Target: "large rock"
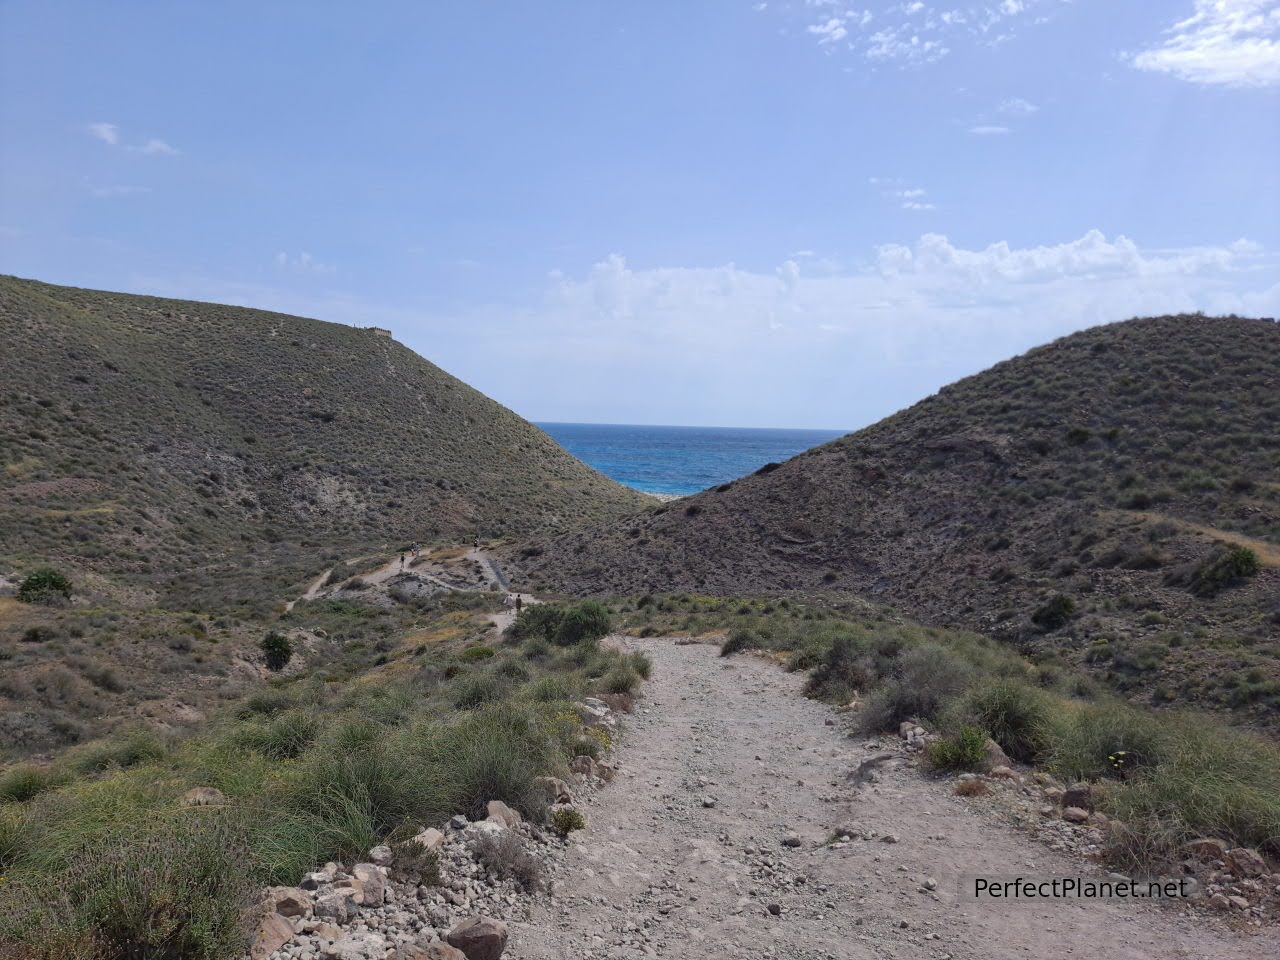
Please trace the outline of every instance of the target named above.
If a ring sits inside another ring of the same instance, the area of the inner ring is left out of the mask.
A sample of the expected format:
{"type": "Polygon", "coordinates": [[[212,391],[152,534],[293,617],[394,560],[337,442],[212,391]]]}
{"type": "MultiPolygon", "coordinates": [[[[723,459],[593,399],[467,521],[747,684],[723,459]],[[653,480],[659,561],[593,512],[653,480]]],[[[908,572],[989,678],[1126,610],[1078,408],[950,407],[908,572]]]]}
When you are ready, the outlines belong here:
{"type": "Polygon", "coordinates": [[[388,955],[388,960],[467,960],[466,955],[455,947],[440,941],[422,945],[415,944],[401,946],[388,955]]]}
{"type": "Polygon", "coordinates": [[[359,863],[352,868],[352,876],[362,884],[362,896],[359,901],[363,906],[381,906],[385,900],[387,884],[385,875],[377,865],[370,863],[359,863]]]}
{"type": "Polygon", "coordinates": [[[380,866],[386,866],[390,865],[393,859],[393,852],[390,846],[386,845],[379,845],[370,849],[369,854],[369,860],[373,863],[380,866]]]}
{"type": "Polygon", "coordinates": [[[410,842],[420,845],[428,852],[438,852],[444,844],[445,838],[444,834],[440,830],[433,828],[425,828],[412,838],[410,842]]]}
{"type": "Polygon", "coordinates": [[[476,916],[461,922],[448,931],[445,937],[448,944],[460,950],[468,960],[498,960],[505,948],[508,937],[507,927],[502,921],[482,916],[476,916]]]}
{"type": "Polygon", "coordinates": [[[384,960],[387,953],[387,942],[382,936],[374,933],[349,933],[321,950],[320,956],[328,960],[384,960]]]}
{"type": "Polygon", "coordinates": [[[185,792],[180,801],[182,806],[187,807],[211,805],[222,805],[228,802],[226,796],[218,789],[206,786],[192,788],[185,792]]]}
{"type": "Polygon", "coordinates": [[[1090,784],[1083,782],[1077,782],[1066,788],[1060,802],[1065,807],[1074,807],[1089,811],[1093,809],[1093,792],[1090,784]]]}
{"type": "Polygon", "coordinates": [[[487,804],[486,811],[488,819],[499,824],[504,827],[514,829],[519,827],[522,821],[520,814],[503,802],[498,800],[492,800],[487,804]]]}
{"type": "Polygon", "coordinates": [[[1242,877],[1253,877],[1262,875],[1267,872],[1266,862],[1256,850],[1249,848],[1241,848],[1237,847],[1227,852],[1224,858],[1227,866],[1233,874],[1242,877]]]}
{"type": "Polygon", "coordinates": [[[350,889],[340,889],[322,894],[316,898],[313,908],[315,917],[330,920],[338,926],[345,924],[350,918],[358,912],[358,906],[350,889]]]}
{"type": "Polygon", "coordinates": [[[543,776],[535,778],[534,785],[542,791],[545,801],[549,805],[559,803],[571,803],[573,798],[569,785],[556,777],[543,776]]]}
{"type": "Polygon", "coordinates": [[[334,881],[339,873],[339,865],[333,862],[329,862],[320,870],[305,874],[299,885],[302,890],[314,891],[334,881]]]}
{"type": "Polygon", "coordinates": [[[999,745],[992,738],[986,738],[983,748],[984,756],[982,770],[990,771],[998,767],[1011,767],[1010,759],[999,745]]]}
{"type": "Polygon", "coordinates": [[[294,932],[292,923],[285,917],[273,911],[263,910],[255,927],[254,939],[250,949],[250,960],[264,960],[293,938],[294,932]]]}
{"type": "Polygon", "coordinates": [[[1076,824],[1083,824],[1088,822],[1090,816],[1088,811],[1080,807],[1074,806],[1066,806],[1062,813],[1062,820],[1076,824]]]}
{"type": "Polygon", "coordinates": [[[310,892],[296,887],[276,887],[266,888],[262,901],[267,910],[288,918],[301,917],[309,917],[313,909],[313,897],[310,892]]]}
{"type": "Polygon", "coordinates": [[[586,778],[589,778],[597,775],[597,768],[596,761],[591,757],[587,755],[578,755],[573,758],[570,763],[570,770],[574,773],[586,778]]]}

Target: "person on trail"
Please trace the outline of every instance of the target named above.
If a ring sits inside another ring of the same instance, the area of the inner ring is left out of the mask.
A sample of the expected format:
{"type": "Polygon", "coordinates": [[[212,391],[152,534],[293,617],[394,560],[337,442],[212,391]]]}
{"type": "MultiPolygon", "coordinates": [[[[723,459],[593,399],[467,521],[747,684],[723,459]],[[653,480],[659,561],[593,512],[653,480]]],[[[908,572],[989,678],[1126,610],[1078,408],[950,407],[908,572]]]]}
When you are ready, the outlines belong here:
{"type": "Polygon", "coordinates": [[[480,547],[480,539],[478,535],[474,539],[474,546],[477,551],[480,547]]]}
{"type": "Polygon", "coordinates": [[[405,566],[405,560],[406,558],[403,552],[400,556],[400,568],[402,572],[405,566]]]}
{"type": "Polygon", "coordinates": [[[517,615],[521,612],[522,606],[522,596],[517,593],[515,597],[515,610],[517,615]]]}

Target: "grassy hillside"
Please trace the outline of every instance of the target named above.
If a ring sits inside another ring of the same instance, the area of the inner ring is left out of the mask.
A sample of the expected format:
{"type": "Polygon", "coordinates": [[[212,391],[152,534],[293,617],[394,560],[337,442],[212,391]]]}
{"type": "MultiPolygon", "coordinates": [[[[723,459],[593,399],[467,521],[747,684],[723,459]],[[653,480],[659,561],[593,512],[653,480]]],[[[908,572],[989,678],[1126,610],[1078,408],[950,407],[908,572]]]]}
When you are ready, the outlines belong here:
{"type": "Polygon", "coordinates": [[[570,457],[538,429],[387,337],[352,327],[243,308],[80,290],[3,277],[0,281],[0,464],[0,563],[16,567],[46,558],[188,603],[233,602],[253,592],[254,581],[296,582],[323,566],[322,553],[352,554],[378,544],[562,529],[640,506],[642,499],[570,457]]]}
{"type": "Polygon", "coordinates": [[[65,288],[0,277],[0,754],[55,749],[101,733],[120,719],[199,724],[211,705],[260,682],[259,641],[283,602],[338,560],[387,555],[405,545],[560,530],[640,509],[647,499],[603,477],[567,454],[541,431],[387,337],[363,329],[241,308],[65,288]],[[70,577],[73,602],[52,608],[16,602],[11,587],[32,570],[46,564],[70,577]]]}
{"type": "Polygon", "coordinates": [[[727,594],[808,590],[851,591],[902,607],[926,621],[977,629],[1016,643],[1041,658],[1057,657],[1087,666],[1132,698],[1227,707],[1274,726],[1280,711],[1280,325],[1268,321],[1181,316],[1137,320],[1083,331],[972,376],[867,429],[703,494],[594,529],[527,545],[510,558],[525,581],[578,594],[677,590],[727,594]]]}

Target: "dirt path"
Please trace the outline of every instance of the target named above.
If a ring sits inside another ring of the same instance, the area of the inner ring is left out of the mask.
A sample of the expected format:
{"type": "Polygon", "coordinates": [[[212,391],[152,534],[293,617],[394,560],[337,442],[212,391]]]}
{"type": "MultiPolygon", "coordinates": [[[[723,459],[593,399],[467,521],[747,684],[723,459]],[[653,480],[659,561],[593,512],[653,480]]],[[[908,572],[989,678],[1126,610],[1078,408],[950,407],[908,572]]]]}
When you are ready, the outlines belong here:
{"type": "Polygon", "coordinates": [[[1002,877],[1102,876],[1082,861],[1062,857],[981,815],[938,783],[897,762],[886,763],[881,781],[856,792],[845,778],[860,760],[889,748],[889,741],[870,751],[842,730],[831,709],[799,696],[800,679],[756,658],[719,659],[713,647],[654,639],[625,641],[654,658],[654,676],[621,738],[622,773],[587,806],[588,823],[557,875],[557,896],[537,901],[528,920],[512,922],[510,956],[530,960],[643,957],[826,960],[849,958],[1053,958],[1256,960],[1280,954],[1271,932],[1249,937],[1223,928],[1216,920],[1188,917],[1175,908],[1115,901],[975,901],[962,895],[962,878],[978,874],[1002,877]],[[823,846],[837,824],[875,833],[877,839],[823,846]],[[781,845],[789,832],[802,838],[797,849],[781,845]]]}

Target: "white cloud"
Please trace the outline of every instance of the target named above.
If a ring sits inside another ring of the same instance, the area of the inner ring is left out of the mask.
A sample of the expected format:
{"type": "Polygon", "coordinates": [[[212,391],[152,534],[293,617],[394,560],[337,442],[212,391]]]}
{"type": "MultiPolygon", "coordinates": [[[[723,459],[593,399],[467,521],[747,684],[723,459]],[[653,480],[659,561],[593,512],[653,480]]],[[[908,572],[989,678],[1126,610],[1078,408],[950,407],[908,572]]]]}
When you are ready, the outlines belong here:
{"type": "Polygon", "coordinates": [[[139,152],[146,154],[157,155],[176,155],[180,152],[162,139],[153,138],[148,140],[140,146],[133,148],[139,152]]]}
{"type": "Polygon", "coordinates": [[[310,253],[304,251],[294,256],[282,251],[275,254],[274,261],[278,268],[300,274],[323,274],[332,273],[335,268],[314,258],[310,253]]]}
{"type": "Polygon", "coordinates": [[[847,37],[848,31],[841,18],[833,17],[824,23],[807,26],[807,32],[818,37],[818,44],[823,45],[834,44],[847,37]]]}
{"type": "Polygon", "coordinates": [[[87,124],[86,128],[90,135],[110,145],[116,145],[119,140],[119,134],[118,127],[114,124],[101,122],[87,124]]]}
{"type": "Polygon", "coordinates": [[[968,128],[971,134],[982,136],[996,136],[1005,135],[1010,132],[1010,128],[1004,125],[986,124],[980,124],[968,128]]]}
{"type": "Polygon", "coordinates": [[[916,211],[930,211],[936,209],[935,204],[927,199],[927,192],[925,188],[917,186],[907,186],[902,180],[895,178],[870,177],[868,181],[872,186],[879,186],[882,197],[897,202],[901,209],[916,211]]]}
{"type": "Polygon", "coordinates": [[[1039,110],[1039,106],[1021,98],[1008,98],[1001,102],[998,109],[1001,113],[1012,116],[1028,116],[1035,113],[1039,110]]]}
{"type": "Polygon", "coordinates": [[[90,188],[92,195],[99,198],[115,198],[150,193],[152,188],[142,186],[122,185],[110,185],[90,188]]]}
{"type": "Polygon", "coordinates": [[[1169,28],[1164,44],[1141,52],[1130,59],[1137,69],[1167,73],[1196,84],[1254,87],[1280,84],[1280,0],[1195,0],[1195,13],[1169,28]]]}

